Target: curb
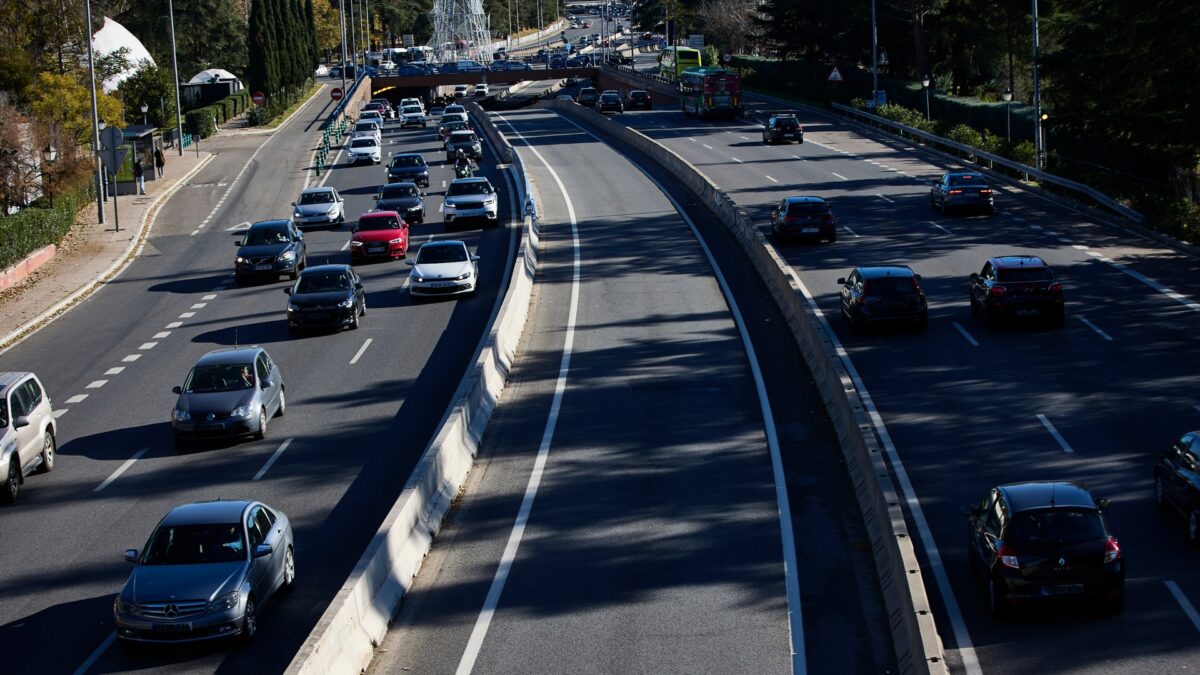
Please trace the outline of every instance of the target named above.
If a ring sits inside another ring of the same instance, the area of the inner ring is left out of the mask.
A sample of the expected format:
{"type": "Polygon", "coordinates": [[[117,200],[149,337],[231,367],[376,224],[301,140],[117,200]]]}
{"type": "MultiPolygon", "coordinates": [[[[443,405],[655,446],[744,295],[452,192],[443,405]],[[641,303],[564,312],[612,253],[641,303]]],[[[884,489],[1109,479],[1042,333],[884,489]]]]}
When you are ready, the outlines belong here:
{"type": "Polygon", "coordinates": [[[278,123],[274,128],[266,129],[230,130],[220,131],[214,136],[224,136],[226,137],[268,135],[273,134],[279,131],[319,97],[317,96],[329,86],[325,83],[317,82],[319,86],[317,90],[301,105],[286,118],[278,123]]]}
{"type": "Polygon", "coordinates": [[[156,196],[142,216],[137,235],[131,239],[122,256],[92,281],[79,288],[62,300],[10,332],[0,339],[0,354],[4,353],[23,340],[51,323],[81,300],[85,299],[122,272],[141,252],[162,204],[180,188],[184,183],[207,165],[217,155],[210,153],[177,181],[173,186],[156,196]]]}
{"type": "Polygon", "coordinates": [[[57,252],[56,244],[50,244],[37,249],[7,268],[0,272],[0,291],[6,290],[24,281],[29,275],[54,258],[57,252]]]}

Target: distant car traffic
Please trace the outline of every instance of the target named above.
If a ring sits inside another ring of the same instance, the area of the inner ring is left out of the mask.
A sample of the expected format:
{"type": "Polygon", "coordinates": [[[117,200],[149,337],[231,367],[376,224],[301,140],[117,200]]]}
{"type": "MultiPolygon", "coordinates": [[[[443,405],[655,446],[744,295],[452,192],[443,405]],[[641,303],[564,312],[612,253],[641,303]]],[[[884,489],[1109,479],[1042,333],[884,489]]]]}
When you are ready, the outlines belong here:
{"type": "Polygon", "coordinates": [[[1061,327],[1065,319],[1065,308],[1063,288],[1046,262],[1037,256],[999,256],[986,261],[980,273],[972,273],[970,277],[970,304],[972,314],[983,319],[993,325],[1000,320],[1036,316],[1049,321],[1053,327],[1061,327]]]}
{"type": "Polygon", "coordinates": [[[344,221],[343,200],[334,187],[317,187],[303,190],[296,201],[292,203],[293,209],[293,219],[298,226],[321,224],[339,224],[344,221]]]}
{"type": "Polygon", "coordinates": [[[434,106],[429,109],[428,113],[428,117],[440,118],[444,113],[446,109],[442,106],[434,106]]]}
{"type": "Polygon", "coordinates": [[[648,110],[652,109],[652,101],[648,92],[644,90],[631,90],[626,101],[626,108],[631,109],[643,109],[648,110]]]}
{"type": "Polygon", "coordinates": [[[619,92],[612,90],[602,92],[596,103],[597,111],[601,113],[611,112],[622,113],[624,110],[624,105],[619,92]]]}
{"type": "Polygon", "coordinates": [[[352,232],[350,243],[351,260],[355,263],[376,259],[400,259],[406,256],[409,239],[409,228],[401,214],[393,210],[368,212],[362,215],[356,223],[352,232]]]}
{"type": "Polygon", "coordinates": [[[429,171],[422,155],[415,153],[406,153],[393,156],[388,166],[387,173],[387,183],[408,181],[423,187],[429,188],[429,171]]]}
{"type": "Polygon", "coordinates": [[[804,196],[786,197],[775,205],[771,213],[771,233],[777,240],[796,239],[826,240],[832,243],[837,241],[837,225],[832,208],[825,200],[819,197],[804,196]]]}
{"type": "Polygon", "coordinates": [[[241,284],[254,277],[270,277],[277,280],[279,276],[285,274],[294,279],[306,264],[306,244],[302,233],[292,220],[268,220],[252,224],[243,239],[235,242],[239,249],[235,258],[235,278],[241,284]]]}
{"type": "Polygon", "coordinates": [[[837,283],[842,286],[840,294],[840,311],[843,318],[856,330],[885,325],[913,326],[918,330],[925,330],[928,322],[928,307],[926,297],[920,283],[922,278],[906,266],[856,267],[847,278],[838,278],[837,283]]]}
{"type": "Polygon", "coordinates": [[[374,210],[379,211],[394,211],[400,214],[406,223],[424,223],[424,195],[414,182],[395,182],[383,185],[377,195],[374,210]]]}
{"type": "Polygon", "coordinates": [[[469,95],[470,89],[470,85],[463,84],[459,84],[454,86],[454,96],[457,98],[463,98],[469,95]]]}
{"type": "Polygon", "coordinates": [[[448,225],[466,218],[483,218],[488,225],[497,225],[498,201],[496,192],[488,179],[483,177],[457,178],[450,183],[443,199],[443,210],[444,224],[448,225]]]}
{"type": "Polygon", "coordinates": [[[363,283],[351,266],[342,264],[327,264],[309,268],[303,271],[295,284],[284,289],[289,298],[287,306],[288,328],[290,335],[302,330],[317,328],[337,330],[346,327],[357,329],[360,323],[360,317],[366,314],[366,297],[363,283]]]}
{"type": "Polygon", "coordinates": [[[414,267],[409,276],[409,290],[412,297],[455,295],[473,295],[477,288],[477,266],[478,256],[470,254],[464,242],[456,240],[442,240],[429,242],[421,246],[415,259],[407,262],[414,267]]]}
{"type": "Polygon", "coordinates": [[[260,502],[220,500],[176,506],[160,521],[142,549],[127,549],[123,557],[136,565],[112,605],[117,637],[123,643],[178,643],[233,638],[251,641],[257,633],[259,613],[279,591],[293,586],[296,576],[293,529],[287,515],[260,502]]]}
{"type": "Polygon", "coordinates": [[[490,93],[489,85],[486,83],[480,83],[475,85],[474,92],[475,97],[487,97],[490,93]]]}
{"type": "Polygon", "coordinates": [[[420,98],[412,97],[407,98],[403,98],[400,102],[400,108],[408,106],[416,106],[424,112],[424,104],[420,98]]]}
{"type": "Polygon", "coordinates": [[[777,114],[769,117],[763,128],[762,135],[763,144],[770,144],[788,141],[795,141],[802,144],[804,140],[804,131],[794,114],[777,114]]]}
{"type": "Polygon", "coordinates": [[[367,107],[366,105],[364,109],[375,103],[380,107],[380,111],[385,118],[394,118],[396,115],[396,110],[387,99],[381,98],[376,98],[371,100],[367,107]]]}
{"type": "Polygon", "coordinates": [[[1170,507],[1183,516],[1186,522],[1188,539],[1194,543],[1200,543],[1200,431],[1193,431],[1185,434],[1160,456],[1153,470],[1156,502],[1162,507],[1170,507]]]}
{"type": "Polygon", "coordinates": [[[47,473],[55,468],[58,430],[50,399],[39,379],[31,372],[5,372],[0,374],[0,466],[4,472],[5,480],[0,493],[0,503],[9,504],[15,502],[26,477],[34,472],[47,473]]]}
{"type": "Polygon", "coordinates": [[[348,158],[352,164],[357,164],[361,162],[367,162],[375,164],[380,164],[382,154],[380,142],[376,138],[370,137],[361,137],[352,139],[347,150],[348,158]]]}
{"type": "Polygon", "coordinates": [[[977,172],[950,172],[943,175],[931,188],[930,197],[931,206],[947,214],[953,209],[962,211],[969,210],[982,211],[991,216],[994,212],[994,195],[983,175],[977,172]]]}
{"type": "Polygon", "coordinates": [[[285,386],[277,365],[262,347],[246,347],[211,351],[200,358],[188,374],[182,385],[171,390],[179,396],[171,415],[173,433],[177,445],[198,440],[235,438],[250,436],[260,439],[266,437],[269,419],[286,412],[285,386]]]}
{"type": "Polygon", "coordinates": [[[443,144],[443,150],[446,147],[452,134],[459,131],[471,131],[470,125],[467,121],[456,120],[442,123],[439,127],[439,134],[443,144]]]}

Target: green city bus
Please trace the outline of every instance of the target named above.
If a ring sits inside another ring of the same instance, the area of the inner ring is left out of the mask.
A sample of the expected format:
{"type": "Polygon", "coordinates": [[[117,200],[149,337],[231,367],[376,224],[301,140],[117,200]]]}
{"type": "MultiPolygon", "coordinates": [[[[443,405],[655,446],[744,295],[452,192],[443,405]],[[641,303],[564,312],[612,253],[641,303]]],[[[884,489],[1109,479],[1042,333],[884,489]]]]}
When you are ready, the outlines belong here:
{"type": "Polygon", "coordinates": [[[740,112],[742,103],[740,75],[736,71],[719,67],[708,66],[688,68],[679,75],[679,85],[682,111],[686,114],[701,117],[716,117],[735,118],[740,112]]]}
{"type": "Polygon", "coordinates": [[[668,46],[660,51],[658,59],[659,67],[659,76],[671,81],[677,81],[680,73],[689,68],[701,66],[701,54],[699,50],[687,47],[668,46]]]}

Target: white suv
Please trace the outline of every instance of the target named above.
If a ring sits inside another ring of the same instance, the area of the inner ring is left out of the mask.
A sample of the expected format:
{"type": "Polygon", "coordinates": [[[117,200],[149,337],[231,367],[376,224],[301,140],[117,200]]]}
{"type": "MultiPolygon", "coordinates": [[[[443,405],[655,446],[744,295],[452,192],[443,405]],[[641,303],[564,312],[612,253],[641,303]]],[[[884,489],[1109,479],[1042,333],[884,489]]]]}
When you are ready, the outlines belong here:
{"type": "Polygon", "coordinates": [[[49,472],[55,465],[57,427],[52,412],[51,401],[35,374],[24,372],[0,372],[0,462],[5,478],[0,493],[0,502],[9,503],[15,501],[26,476],[34,472],[49,472]]]}
{"type": "Polygon", "coordinates": [[[425,108],[420,98],[405,98],[401,100],[399,108],[401,108],[412,105],[418,106],[424,113],[425,108]]]}

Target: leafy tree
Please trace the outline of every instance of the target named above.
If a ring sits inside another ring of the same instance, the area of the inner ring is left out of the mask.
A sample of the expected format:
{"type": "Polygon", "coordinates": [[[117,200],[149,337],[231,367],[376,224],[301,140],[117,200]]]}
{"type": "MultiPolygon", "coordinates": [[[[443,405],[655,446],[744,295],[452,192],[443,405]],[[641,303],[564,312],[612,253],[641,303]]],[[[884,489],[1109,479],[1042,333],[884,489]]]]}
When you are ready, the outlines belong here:
{"type": "MultiPolygon", "coordinates": [[[[174,0],[176,49],[182,82],[206,68],[223,68],[235,74],[244,75],[247,67],[247,17],[239,0],[174,0]]],[[[113,16],[142,41],[157,63],[169,65],[171,61],[169,16],[164,0],[125,0],[112,9],[119,11],[113,16]]]]}
{"type": "Polygon", "coordinates": [[[313,16],[318,52],[325,54],[325,59],[332,62],[334,50],[339,48],[341,43],[340,24],[340,18],[337,6],[329,0],[314,0],[313,5],[313,16]]]}
{"type": "MultiPolygon", "coordinates": [[[[86,86],[73,76],[41,71],[25,94],[34,116],[60,130],[63,135],[78,145],[90,143],[92,134],[90,97],[86,86]]],[[[123,124],[123,115],[121,102],[113,96],[106,94],[97,87],[97,105],[99,118],[107,124],[123,124]]]]}
{"type": "Polygon", "coordinates": [[[160,128],[174,128],[177,121],[175,102],[174,78],[172,72],[167,68],[146,63],[119,86],[123,101],[130,111],[140,110],[142,103],[148,106],[147,115],[150,123],[160,128]]]}

